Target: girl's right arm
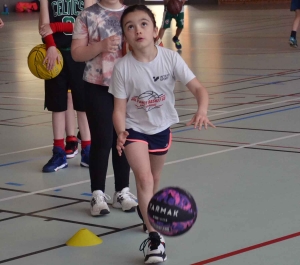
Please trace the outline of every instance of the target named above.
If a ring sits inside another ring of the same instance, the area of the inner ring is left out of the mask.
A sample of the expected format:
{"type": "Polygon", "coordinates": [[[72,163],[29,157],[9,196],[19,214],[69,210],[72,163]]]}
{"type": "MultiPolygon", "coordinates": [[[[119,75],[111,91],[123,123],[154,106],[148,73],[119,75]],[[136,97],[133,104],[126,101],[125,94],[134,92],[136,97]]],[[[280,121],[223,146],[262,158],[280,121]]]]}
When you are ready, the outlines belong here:
{"type": "MultiPolygon", "coordinates": [[[[106,52],[114,52],[118,51],[120,42],[120,38],[116,35],[109,37],[101,41],[92,43],[88,43],[88,38],[80,39],[74,39],[72,40],[71,51],[72,57],[74,61],[83,62],[88,61],[94,58],[101,53],[106,52]]],[[[76,28],[76,23],[75,26],[76,28]]]]}
{"type": "Polygon", "coordinates": [[[123,149],[124,151],[124,145],[126,141],[127,136],[129,135],[127,131],[125,131],[125,122],[127,99],[124,99],[114,98],[114,102],[113,121],[114,127],[116,132],[118,136],[117,142],[117,146],[116,147],[120,156],[121,156],[122,152],[123,149]]]}
{"type": "MultiPolygon", "coordinates": [[[[45,58],[43,62],[43,64],[47,64],[47,69],[50,70],[53,68],[56,63],[56,62],[60,62],[61,59],[57,51],[55,43],[52,34],[47,35],[43,37],[46,44],[47,49],[47,53],[45,58]]],[[[39,31],[41,27],[41,26],[45,24],[49,24],[50,22],[49,12],[48,5],[48,0],[40,0],[40,6],[39,25],[39,31]]]]}

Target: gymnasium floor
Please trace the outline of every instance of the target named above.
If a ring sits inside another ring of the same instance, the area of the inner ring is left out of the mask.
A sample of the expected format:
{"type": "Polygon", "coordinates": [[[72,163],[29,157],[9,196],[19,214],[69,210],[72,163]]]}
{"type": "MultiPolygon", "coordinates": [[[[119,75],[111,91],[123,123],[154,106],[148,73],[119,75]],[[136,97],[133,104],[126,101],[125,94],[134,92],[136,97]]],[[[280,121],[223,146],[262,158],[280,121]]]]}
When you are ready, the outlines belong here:
{"type": "MultiPolygon", "coordinates": [[[[176,87],[176,105],[180,118],[180,123],[172,127],[174,140],[162,176],[161,187],[173,185],[188,189],[196,200],[199,212],[197,222],[187,234],[176,238],[166,238],[167,265],[299,265],[300,224],[300,121],[300,86],[299,49],[289,47],[288,40],[294,15],[289,10],[289,5],[240,5],[236,6],[187,6],[184,32],[180,38],[183,46],[181,55],[208,90],[210,95],[209,117],[218,128],[199,131],[184,125],[192,116],[197,105],[191,94],[179,82],[176,87]]],[[[138,247],[147,236],[143,234],[140,220],[136,213],[127,214],[112,208],[109,216],[94,218],[89,215],[90,186],[88,170],[79,166],[80,155],[69,161],[69,168],[50,174],[42,174],[41,168],[50,158],[52,141],[51,114],[43,110],[43,82],[32,76],[27,67],[26,57],[31,48],[41,42],[37,29],[38,13],[11,14],[2,18],[6,25],[0,32],[0,245],[0,263],[12,265],[80,265],[84,264],[123,265],[143,264],[143,254],[138,247]],[[67,247],[65,242],[81,228],[86,228],[102,238],[103,244],[91,247],[67,247]]],[[[113,195],[114,183],[111,165],[108,170],[106,194],[113,195]]],[[[175,31],[174,21],[171,30],[167,31],[163,40],[166,47],[175,49],[171,39],[175,31]]],[[[162,15],[162,6],[151,6],[160,26],[162,15]]],[[[131,181],[131,192],[136,193],[133,175],[131,181]]]]}

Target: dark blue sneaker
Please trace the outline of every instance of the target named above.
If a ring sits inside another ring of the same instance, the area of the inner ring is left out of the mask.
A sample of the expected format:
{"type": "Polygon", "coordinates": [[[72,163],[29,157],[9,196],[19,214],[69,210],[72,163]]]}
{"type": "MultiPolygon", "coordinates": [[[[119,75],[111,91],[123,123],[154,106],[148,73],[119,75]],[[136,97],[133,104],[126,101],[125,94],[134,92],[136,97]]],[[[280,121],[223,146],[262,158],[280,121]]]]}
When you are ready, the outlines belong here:
{"type": "Polygon", "coordinates": [[[83,149],[81,151],[81,161],[80,165],[83,167],[89,167],[89,157],[90,149],[90,145],[88,145],[83,149]]]}
{"type": "Polygon", "coordinates": [[[175,35],[172,39],[172,40],[175,44],[176,47],[179,51],[182,47],[182,46],[179,40],[175,35]]]}
{"type": "Polygon", "coordinates": [[[43,168],[42,171],[45,172],[55,172],[61,169],[68,167],[67,161],[66,158],[66,154],[64,150],[62,148],[54,146],[52,152],[53,152],[53,156],[43,168]]]}
{"type": "Polygon", "coordinates": [[[298,47],[296,38],[292,37],[290,37],[289,42],[290,46],[293,47],[297,48],[298,47]]]}

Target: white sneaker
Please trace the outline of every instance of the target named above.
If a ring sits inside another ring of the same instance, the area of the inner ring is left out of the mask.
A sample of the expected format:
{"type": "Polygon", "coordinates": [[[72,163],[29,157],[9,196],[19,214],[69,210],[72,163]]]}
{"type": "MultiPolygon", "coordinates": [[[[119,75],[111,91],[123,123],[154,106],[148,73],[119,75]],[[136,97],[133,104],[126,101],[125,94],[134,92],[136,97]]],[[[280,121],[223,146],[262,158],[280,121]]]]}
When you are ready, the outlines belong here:
{"type": "Polygon", "coordinates": [[[94,216],[98,216],[103,215],[111,213],[110,212],[109,208],[106,202],[106,201],[111,199],[108,195],[104,194],[101,190],[96,190],[93,192],[93,196],[90,203],[91,208],[90,206],[91,215],[94,216]]]}
{"type": "Polygon", "coordinates": [[[129,192],[129,188],[127,187],[125,188],[124,188],[119,192],[115,192],[113,199],[113,204],[111,205],[115,208],[122,208],[123,211],[128,212],[134,212],[136,207],[138,204],[136,196],[129,192]]]}
{"type": "Polygon", "coordinates": [[[140,247],[140,251],[143,251],[145,256],[144,260],[145,264],[156,263],[158,263],[163,262],[167,260],[167,257],[165,251],[165,241],[163,237],[159,233],[155,232],[150,232],[149,234],[149,238],[143,241],[140,247]],[[146,256],[144,250],[147,245],[148,242],[147,252],[146,256]]]}

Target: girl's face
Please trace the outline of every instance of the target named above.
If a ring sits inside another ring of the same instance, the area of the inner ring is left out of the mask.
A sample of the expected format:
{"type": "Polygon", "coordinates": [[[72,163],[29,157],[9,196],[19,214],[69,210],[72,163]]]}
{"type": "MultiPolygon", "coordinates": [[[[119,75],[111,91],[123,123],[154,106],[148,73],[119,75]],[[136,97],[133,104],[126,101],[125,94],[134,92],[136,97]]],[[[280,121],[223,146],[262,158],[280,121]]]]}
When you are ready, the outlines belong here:
{"type": "Polygon", "coordinates": [[[125,39],[133,49],[133,50],[137,49],[138,50],[148,47],[154,46],[154,40],[158,34],[158,29],[156,26],[154,29],[154,25],[148,14],[144,11],[136,10],[136,11],[129,13],[124,17],[122,26],[124,31],[125,39]]]}

